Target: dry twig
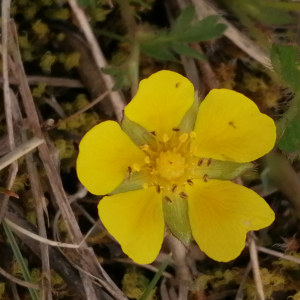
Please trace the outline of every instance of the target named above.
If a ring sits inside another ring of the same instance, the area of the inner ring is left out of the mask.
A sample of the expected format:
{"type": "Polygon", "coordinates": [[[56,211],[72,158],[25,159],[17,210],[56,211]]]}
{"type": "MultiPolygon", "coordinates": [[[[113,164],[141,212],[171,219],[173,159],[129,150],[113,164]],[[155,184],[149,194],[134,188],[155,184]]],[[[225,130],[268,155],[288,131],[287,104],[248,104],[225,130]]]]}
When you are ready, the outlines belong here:
{"type": "MultiPolygon", "coordinates": [[[[97,41],[89,24],[86,16],[82,8],[80,8],[76,0],[67,0],[82,30],[90,47],[93,56],[96,64],[100,71],[107,66],[106,60],[101,50],[97,41]]],[[[114,108],[116,116],[118,121],[121,121],[122,117],[122,112],[124,108],[125,104],[123,98],[119,92],[115,91],[110,91],[110,98],[114,108]]],[[[112,89],[115,83],[111,76],[102,73],[102,76],[108,90],[112,89]]]]}

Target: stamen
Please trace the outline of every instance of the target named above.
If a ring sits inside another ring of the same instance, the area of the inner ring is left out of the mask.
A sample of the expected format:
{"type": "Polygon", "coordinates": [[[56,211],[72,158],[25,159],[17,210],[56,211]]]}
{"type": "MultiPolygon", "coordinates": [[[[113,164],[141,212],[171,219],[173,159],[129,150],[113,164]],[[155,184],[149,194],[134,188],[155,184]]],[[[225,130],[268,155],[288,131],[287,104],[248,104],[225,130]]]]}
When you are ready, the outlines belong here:
{"type": "Polygon", "coordinates": [[[128,167],[128,172],[131,173],[132,172],[132,168],[130,167],[128,167]]]}
{"type": "Polygon", "coordinates": [[[187,182],[190,186],[193,186],[194,184],[192,180],[190,179],[188,179],[187,182]]]}
{"type": "Polygon", "coordinates": [[[150,163],[150,159],[149,156],[146,156],[144,160],[146,164],[149,164],[150,163]]]}
{"type": "Polygon", "coordinates": [[[163,133],[163,138],[162,136],[163,142],[165,142],[165,143],[169,141],[170,139],[169,135],[165,133],[164,135],[163,133]]]}
{"type": "Polygon", "coordinates": [[[197,135],[196,132],[192,131],[190,133],[190,137],[191,139],[195,139],[197,135]]]}
{"type": "Polygon", "coordinates": [[[198,162],[198,166],[201,166],[203,164],[204,160],[204,158],[201,158],[198,162]]]}
{"type": "Polygon", "coordinates": [[[145,151],[149,149],[149,145],[148,144],[144,144],[139,147],[140,149],[145,151]]]}
{"type": "Polygon", "coordinates": [[[180,129],[178,128],[173,128],[172,130],[176,132],[180,131],[180,129]]]}
{"type": "Polygon", "coordinates": [[[172,192],[176,192],[174,191],[179,187],[175,184],[174,183],[172,190],[172,192]]]}
{"type": "Polygon", "coordinates": [[[212,158],[209,158],[207,162],[207,166],[210,166],[212,162],[212,158]]]}
{"type": "Polygon", "coordinates": [[[132,165],[132,170],[136,172],[139,172],[141,170],[141,166],[140,165],[135,163],[135,164],[132,165]]]}
{"type": "Polygon", "coordinates": [[[157,192],[160,193],[161,192],[161,188],[158,184],[156,187],[157,192]]]}
{"type": "Polygon", "coordinates": [[[153,135],[156,136],[157,135],[155,131],[149,132],[153,135]]]}
{"type": "Polygon", "coordinates": [[[203,177],[203,181],[206,182],[208,182],[209,178],[208,174],[205,174],[203,177]]]}
{"type": "Polygon", "coordinates": [[[146,189],[150,186],[146,183],[142,183],[144,184],[142,185],[144,189],[146,189]]]}
{"type": "Polygon", "coordinates": [[[164,199],[170,203],[172,203],[172,201],[169,197],[165,196],[164,199]]]}
{"type": "Polygon", "coordinates": [[[184,192],[180,192],[179,194],[181,198],[186,199],[188,199],[188,195],[184,192]]]}
{"type": "Polygon", "coordinates": [[[187,133],[184,133],[180,135],[179,140],[181,143],[182,143],[186,142],[189,136],[187,133]]]}

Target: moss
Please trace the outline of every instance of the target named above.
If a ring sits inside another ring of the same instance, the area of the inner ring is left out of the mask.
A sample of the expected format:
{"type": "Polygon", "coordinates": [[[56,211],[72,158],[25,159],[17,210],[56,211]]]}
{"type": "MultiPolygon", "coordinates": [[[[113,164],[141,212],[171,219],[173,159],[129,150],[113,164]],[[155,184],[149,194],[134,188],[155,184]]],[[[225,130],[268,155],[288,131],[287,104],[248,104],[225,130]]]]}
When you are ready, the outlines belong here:
{"type": "Polygon", "coordinates": [[[4,298],[5,287],[5,283],[4,282],[0,282],[0,300],[4,299],[3,296],[4,298]]]}
{"type": "Polygon", "coordinates": [[[51,54],[51,52],[47,52],[46,55],[45,53],[41,59],[40,64],[39,64],[42,70],[46,73],[50,73],[52,65],[56,62],[57,58],[57,57],[51,54]]]}
{"type": "Polygon", "coordinates": [[[70,141],[68,141],[61,139],[55,141],[55,145],[59,151],[59,155],[60,159],[70,158],[74,155],[75,151],[75,149],[73,143],[70,141]]]}
{"type": "Polygon", "coordinates": [[[32,27],[32,28],[34,32],[39,38],[43,38],[44,37],[48,34],[49,34],[50,30],[48,26],[49,25],[47,25],[40,20],[39,20],[33,24],[32,27]]]}
{"type": "MultiPolygon", "coordinates": [[[[145,276],[140,273],[130,271],[124,275],[122,282],[122,290],[127,297],[134,299],[138,299],[141,297],[149,283],[149,281],[145,276]]],[[[151,296],[147,298],[149,300],[153,299],[153,295],[151,298],[151,296]]]]}
{"type": "Polygon", "coordinates": [[[28,175],[27,174],[24,174],[17,176],[15,180],[11,189],[13,192],[17,193],[24,190],[25,188],[26,183],[28,179],[28,175]]]}
{"type": "Polygon", "coordinates": [[[40,83],[38,86],[32,89],[32,96],[37,98],[41,98],[42,97],[46,90],[47,85],[44,83],[40,83]]]}
{"type": "Polygon", "coordinates": [[[64,63],[65,68],[67,71],[75,67],[78,67],[80,63],[80,58],[81,56],[79,52],[75,52],[68,55],[66,55],[65,59],[63,63],[64,63]]]}

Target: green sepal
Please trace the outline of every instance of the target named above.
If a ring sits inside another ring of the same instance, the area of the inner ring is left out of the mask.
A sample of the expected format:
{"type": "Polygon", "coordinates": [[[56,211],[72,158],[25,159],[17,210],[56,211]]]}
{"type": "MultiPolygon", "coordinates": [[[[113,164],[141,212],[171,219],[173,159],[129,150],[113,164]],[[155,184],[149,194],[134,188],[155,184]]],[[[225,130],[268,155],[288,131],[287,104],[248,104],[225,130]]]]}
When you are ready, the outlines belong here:
{"type": "Polygon", "coordinates": [[[196,93],[194,101],[192,105],[186,113],[183,118],[181,122],[178,127],[182,132],[188,132],[188,133],[194,130],[195,124],[197,117],[198,112],[200,104],[200,99],[196,93]]]}
{"type": "Polygon", "coordinates": [[[147,182],[146,181],[147,176],[148,175],[143,172],[135,172],[130,174],[129,174],[119,186],[108,195],[112,195],[120,193],[123,193],[136,190],[144,188],[143,187],[143,183],[147,182]]]}
{"type": "Polygon", "coordinates": [[[196,167],[194,171],[195,178],[203,178],[204,175],[208,175],[208,178],[212,179],[225,180],[232,180],[236,178],[246,171],[254,167],[252,163],[240,163],[225,161],[213,160],[209,167],[205,161],[201,166],[196,167]]]}
{"type": "Polygon", "coordinates": [[[124,117],[121,123],[121,127],[122,129],[138,147],[139,146],[146,144],[150,144],[155,142],[155,137],[143,127],[133,121],[129,120],[124,114],[124,117]]]}
{"type": "Polygon", "coordinates": [[[184,245],[188,246],[192,240],[192,234],[188,214],[188,205],[187,200],[182,198],[176,193],[167,193],[163,199],[163,209],[165,221],[172,234],[181,241],[184,245]]]}

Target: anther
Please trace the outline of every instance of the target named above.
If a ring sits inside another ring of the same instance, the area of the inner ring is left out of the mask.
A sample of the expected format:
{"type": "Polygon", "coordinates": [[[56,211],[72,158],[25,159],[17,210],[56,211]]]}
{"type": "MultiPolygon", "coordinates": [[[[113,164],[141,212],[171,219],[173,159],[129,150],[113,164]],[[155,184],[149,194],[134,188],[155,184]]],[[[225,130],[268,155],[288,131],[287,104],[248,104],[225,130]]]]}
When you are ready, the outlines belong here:
{"type": "Polygon", "coordinates": [[[132,172],[132,168],[130,167],[128,167],[128,172],[131,173],[132,172]]]}
{"type": "Polygon", "coordinates": [[[148,164],[150,163],[150,159],[149,156],[146,156],[144,159],[145,163],[148,164]]]}
{"type": "Polygon", "coordinates": [[[201,166],[203,164],[204,160],[204,158],[200,158],[202,159],[199,159],[198,164],[198,166],[201,166]]]}
{"type": "Polygon", "coordinates": [[[142,150],[148,150],[149,149],[149,145],[147,144],[143,144],[145,145],[141,145],[139,148],[142,150]]]}
{"type": "Polygon", "coordinates": [[[191,139],[195,139],[197,135],[195,131],[191,131],[190,133],[190,137],[191,139]]]}
{"type": "Polygon", "coordinates": [[[132,165],[132,170],[138,172],[141,170],[141,166],[140,165],[135,163],[135,164],[132,165]]]}
{"type": "Polygon", "coordinates": [[[208,174],[205,174],[203,177],[203,181],[206,182],[208,182],[209,178],[208,174]]]}
{"type": "Polygon", "coordinates": [[[212,162],[212,158],[209,158],[207,161],[207,166],[210,166],[212,162]]]}
{"type": "Polygon", "coordinates": [[[166,134],[163,134],[163,138],[162,136],[163,142],[165,142],[165,143],[169,141],[170,138],[169,138],[168,134],[164,133],[166,134]]]}
{"type": "Polygon", "coordinates": [[[164,198],[167,202],[172,203],[172,201],[169,197],[165,196],[164,198]]]}
{"type": "Polygon", "coordinates": [[[172,190],[172,192],[176,192],[174,191],[179,187],[175,184],[174,183],[172,190]]]}
{"type": "Polygon", "coordinates": [[[187,182],[190,186],[193,186],[194,184],[192,180],[190,179],[188,179],[187,182]]]}
{"type": "Polygon", "coordinates": [[[184,133],[180,135],[179,140],[181,143],[182,143],[186,142],[189,136],[187,133],[184,133]]]}
{"type": "Polygon", "coordinates": [[[147,183],[143,183],[143,185],[142,185],[144,189],[147,189],[149,187],[147,183]]]}
{"type": "Polygon", "coordinates": [[[181,198],[186,199],[188,199],[188,195],[184,192],[180,192],[179,194],[181,198]]]}
{"type": "Polygon", "coordinates": [[[157,135],[155,131],[149,132],[153,135],[156,136],[157,135]]]}
{"type": "Polygon", "coordinates": [[[157,192],[160,193],[161,192],[161,188],[158,184],[156,187],[157,192]]]}
{"type": "Polygon", "coordinates": [[[180,131],[180,129],[178,128],[173,128],[172,130],[176,132],[180,131]]]}

